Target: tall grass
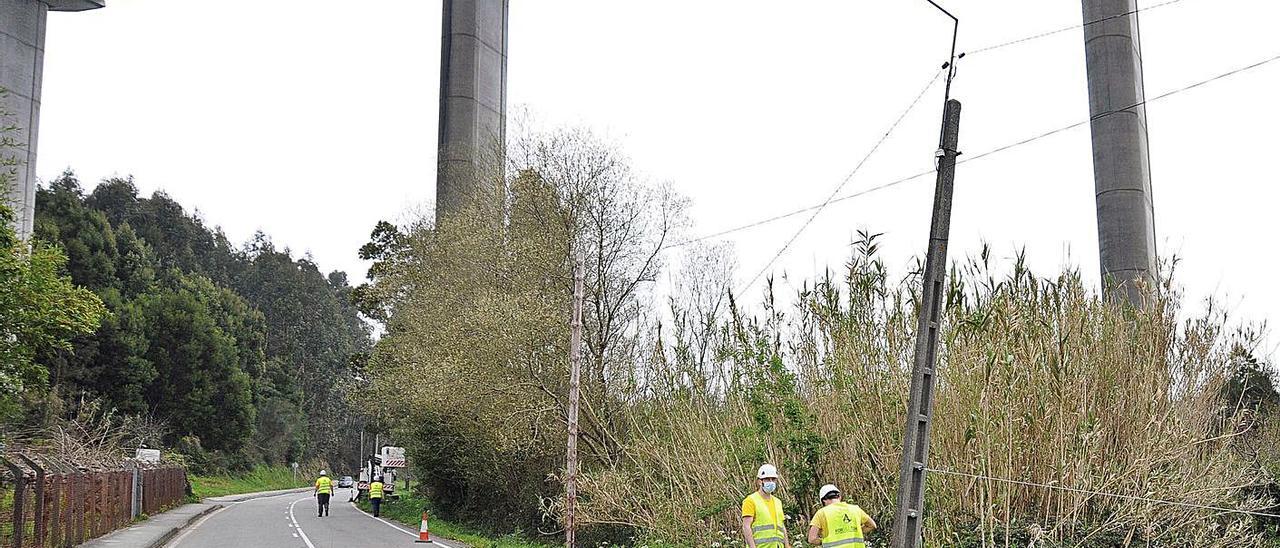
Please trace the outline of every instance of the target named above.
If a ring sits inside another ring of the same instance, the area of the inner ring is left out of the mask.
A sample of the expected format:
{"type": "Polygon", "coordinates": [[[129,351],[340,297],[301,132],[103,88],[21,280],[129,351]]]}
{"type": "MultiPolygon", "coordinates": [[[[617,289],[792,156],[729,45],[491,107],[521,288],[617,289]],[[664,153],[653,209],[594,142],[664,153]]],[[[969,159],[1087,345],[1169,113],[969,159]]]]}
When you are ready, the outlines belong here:
{"type": "MultiPolygon", "coordinates": [[[[1086,287],[1076,271],[1045,280],[1031,275],[1018,260],[1008,275],[996,276],[985,253],[950,273],[931,445],[931,466],[985,477],[978,480],[931,474],[927,494],[926,543],[945,546],[1101,546],[1138,545],[1259,546],[1256,524],[1249,516],[1010,484],[997,478],[1208,506],[1259,508],[1271,503],[1249,488],[1267,480],[1258,466],[1233,448],[1232,440],[1243,434],[1233,406],[1221,396],[1239,338],[1227,329],[1226,317],[1216,311],[1179,323],[1179,298],[1169,285],[1151,293],[1153,305],[1142,310],[1112,306],[1086,287]]],[[[630,525],[655,540],[698,545],[737,539],[738,502],[752,490],[753,468],[766,461],[780,465],[791,533],[802,533],[817,506],[816,486],[832,481],[879,520],[884,532],[891,526],[914,337],[917,277],[891,282],[868,237],[839,279],[829,277],[802,291],[795,307],[781,308],[768,297],[762,314],[749,318],[736,311],[721,331],[717,368],[694,368],[680,348],[661,347],[643,367],[626,426],[622,463],[586,473],[582,511],[589,523],[630,525]]]]}

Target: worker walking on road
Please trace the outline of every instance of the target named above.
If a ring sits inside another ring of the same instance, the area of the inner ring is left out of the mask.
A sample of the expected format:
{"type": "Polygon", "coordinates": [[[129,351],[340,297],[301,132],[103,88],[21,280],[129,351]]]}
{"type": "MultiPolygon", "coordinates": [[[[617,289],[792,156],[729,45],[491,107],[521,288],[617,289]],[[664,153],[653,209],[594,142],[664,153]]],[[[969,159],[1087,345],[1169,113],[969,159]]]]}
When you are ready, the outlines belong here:
{"type": "Polygon", "coordinates": [[[374,478],[374,482],[370,483],[369,494],[373,514],[376,518],[380,516],[380,508],[384,493],[383,477],[379,476],[374,478]]]}
{"type": "Polygon", "coordinates": [[[318,505],[318,517],[324,517],[329,514],[330,498],[333,493],[333,483],[324,470],[321,470],[315,484],[314,493],[317,499],[318,505]]]}
{"type": "Polygon", "coordinates": [[[844,546],[851,548],[863,548],[867,546],[864,535],[873,531],[877,528],[876,522],[858,506],[845,503],[841,500],[841,494],[834,485],[828,484],[820,489],[819,496],[823,506],[813,517],[808,534],[808,541],[812,544],[820,544],[825,547],[844,546]]]}
{"type": "Polygon", "coordinates": [[[742,504],[742,529],[748,548],[791,548],[784,522],[785,518],[780,500],[774,495],[778,487],[778,473],[776,467],[770,464],[764,464],[758,470],[757,476],[758,490],[745,498],[742,504]]]}

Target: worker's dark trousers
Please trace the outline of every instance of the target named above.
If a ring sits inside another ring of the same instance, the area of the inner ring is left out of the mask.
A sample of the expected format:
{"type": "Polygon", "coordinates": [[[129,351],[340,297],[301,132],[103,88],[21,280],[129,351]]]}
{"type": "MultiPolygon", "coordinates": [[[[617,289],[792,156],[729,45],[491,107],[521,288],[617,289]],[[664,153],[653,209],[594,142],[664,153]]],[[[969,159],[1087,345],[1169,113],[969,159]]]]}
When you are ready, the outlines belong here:
{"type": "Polygon", "coordinates": [[[317,496],[319,517],[323,517],[329,514],[329,507],[331,494],[327,493],[319,493],[317,496]]]}
{"type": "Polygon", "coordinates": [[[380,506],[383,498],[371,498],[370,501],[371,502],[373,515],[376,517],[380,516],[380,506]]]}

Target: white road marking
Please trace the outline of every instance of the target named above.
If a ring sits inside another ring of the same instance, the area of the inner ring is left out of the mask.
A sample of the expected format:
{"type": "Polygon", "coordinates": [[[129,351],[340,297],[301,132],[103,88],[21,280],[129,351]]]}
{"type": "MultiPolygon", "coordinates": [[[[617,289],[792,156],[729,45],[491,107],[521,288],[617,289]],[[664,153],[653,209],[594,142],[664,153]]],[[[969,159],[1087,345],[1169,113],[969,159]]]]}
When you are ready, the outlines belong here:
{"type": "Polygon", "coordinates": [[[406,534],[415,538],[418,538],[418,533],[407,530],[396,524],[387,521],[379,517],[376,517],[362,510],[354,503],[349,503],[352,507],[362,514],[389,526],[398,531],[406,534]]]}
{"type": "Polygon", "coordinates": [[[314,544],[309,539],[296,520],[294,513],[294,506],[299,502],[312,499],[310,497],[306,497],[294,501],[289,507],[289,515],[294,527],[297,529],[297,532],[305,543],[308,548],[316,548],[314,544]]]}

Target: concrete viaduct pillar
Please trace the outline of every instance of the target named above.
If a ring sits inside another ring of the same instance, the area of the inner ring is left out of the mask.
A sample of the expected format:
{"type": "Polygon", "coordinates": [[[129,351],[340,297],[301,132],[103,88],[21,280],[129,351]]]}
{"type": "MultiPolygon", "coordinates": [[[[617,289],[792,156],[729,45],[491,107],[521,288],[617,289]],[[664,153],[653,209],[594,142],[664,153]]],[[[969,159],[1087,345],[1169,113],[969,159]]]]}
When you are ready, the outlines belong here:
{"type": "Polygon", "coordinates": [[[1084,26],[1092,139],[1098,233],[1104,293],[1113,301],[1140,304],[1142,295],[1136,286],[1137,279],[1153,282],[1157,273],[1154,215],[1148,157],[1148,139],[1141,54],[1136,0],[1082,0],[1084,22],[1107,20],[1084,26]]]}
{"type": "Polygon", "coordinates": [[[10,114],[0,119],[0,124],[18,126],[19,130],[12,137],[21,145],[16,149],[10,149],[3,152],[6,156],[16,156],[18,163],[12,188],[3,189],[7,202],[17,213],[17,231],[20,238],[28,238],[33,231],[36,187],[35,173],[47,14],[51,11],[83,11],[104,7],[106,0],[0,0],[0,86],[9,91],[2,107],[10,114]]]}
{"type": "Polygon", "coordinates": [[[436,214],[437,221],[460,210],[472,200],[497,198],[494,193],[501,188],[502,149],[505,145],[505,131],[508,0],[443,0],[443,15],[439,124],[439,147],[436,214]]]}

